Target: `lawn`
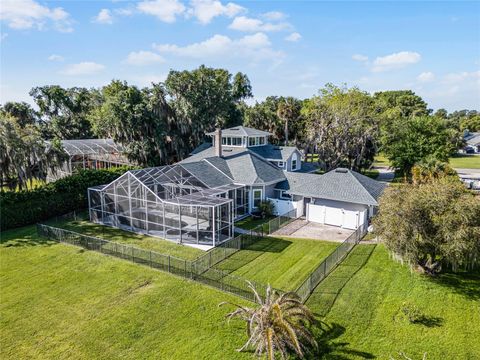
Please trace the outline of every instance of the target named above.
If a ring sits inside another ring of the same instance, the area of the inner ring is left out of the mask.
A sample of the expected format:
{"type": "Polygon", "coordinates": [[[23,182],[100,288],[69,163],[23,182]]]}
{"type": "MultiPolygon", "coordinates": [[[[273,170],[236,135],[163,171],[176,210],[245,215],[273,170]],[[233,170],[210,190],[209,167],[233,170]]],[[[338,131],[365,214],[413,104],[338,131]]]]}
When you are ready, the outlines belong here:
{"type": "Polygon", "coordinates": [[[159,271],[94,252],[37,238],[32,226],[2,233],[0,273],[1,289],[0,318],[0,351],[2,359],[183,359],[251,359],[251,354],[235,352],[245,340],[243,324],[237,321],[226,323],[224,316],[230,308],[217,306],[221,301],[232,301],[243,304],[247,302],[229,294],[159,271]]]}
{"type": "Polygon", "coordinates": [[[364,175],[373,179],[376,179],[379,175],[379,171],[375,169],[370,169],[368,170],[363,170],[361,173],[364,175]]]}
{"type": "Polygon", "coordinates": [[[268,229],[268,223],[272,218],[273,220],[274,216],[270,216],[263,219],[261,218],[254,218],[251,216],[249,216],[239,221],[235,222],[235,226],[246,230],[251,230],[261,225],[265,225],[268,229]]]}
{"type": "Polygon", "coordinates": [[[391,260],[383,245],[359,245],[342,265],[321,285],[324,289],[318,290],[307,302],[317,314],[327,312],[325,319],[330,328],[333,341],[326,350],[330,357],[348,352],[348,359],[372,358],[389,359],[391,355],[396,359],[400,359],[397,352],[402,351],[413,359],[421,359],[425,351],[428,359],[480,359],[480,353],[480,273],[442,275],[433,280],[418,274],[410,272],[409,268],[391,260]],[[420,323],[412,324],[398,316],[399,310],[405,300],[417,306],[425,316],[420,323]]]}
{"type": "Polygon", "coordinates": [[[385,167],[389,167],[390,166],[390,162],[387,157],[382,154],[379,154],[374,157],[374,161],[373,166],[377,167],[381,167],[381,166],[385,167]]]}
{"type": "Polygon", "coordinates": [[[116,228],[109,227],[104,225],[96,224],[86,220],[81,221],[67,220],[51,223],[52,226],[59,227],[69,230],[115,242],[127,244],[141,248],[177,257],[183,259],[192,260],[205,253],[204,251],[188,246],[179,244],[159,238],[126,231],[116,228]]]}
{"type": "Polygon", "coordinates": [[[449,162],[452,168],[463,168],[480,169],[480,156],[470,155],[456,155],[450,158],[449,157],[449,162]]]}
{"type": "Polygon", "coordinates": [[[270,283],[273,287],[284,290],[296,290],[298,287],[325,257],[331,253],[338,245],[337,243],[306,239],[280,238],[267,237],[236,253],[217,265],[216,267],[230,272],[248,279],[258,281],[262,283],[270,283]]]}

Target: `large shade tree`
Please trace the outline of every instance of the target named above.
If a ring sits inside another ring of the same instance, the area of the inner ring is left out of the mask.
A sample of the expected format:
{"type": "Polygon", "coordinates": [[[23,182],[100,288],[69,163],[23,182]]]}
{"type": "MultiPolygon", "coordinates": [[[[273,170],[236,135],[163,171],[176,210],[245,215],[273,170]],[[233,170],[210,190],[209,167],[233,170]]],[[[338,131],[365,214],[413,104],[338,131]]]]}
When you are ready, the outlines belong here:
{"type": "Polygon", "coordinates": [[[390,122],[382,131],[381,144],[382,142],[382,151],[390,161],[393,167],[399,169],[405,176],[409,176],[412,168],[415,164],[424,161],[428,158],[433,158],[439,161],[447,162],[449,157],[458,147],[461,142],[461,134],[455,130],[447,127],[446,121],[434,116],[424,116],[420,117],[398,118],[390,122]]]}
{"type": "Polygon", "coordinates": [[[84,139],[92,137],[91,125],[88,119],[88,114],[97,104],[96,99],[97,91],[84,88],[75,87],[71,88],[63,88],[57,85],[36,87],[31,90],[30,94],[39,108],[39,113],[46,126],[44,132],[46,137],[62,139],[84,139]]]}
{"type": "Polygon", "coordinates": [[[425,182],[419,185],[407,184],[400,187],[388,187],[379,201],[379,213],[374,219],[373,223],[376,233],[385,243],[388,249],[418,269],[428,274],[436,274],[443,268],[450,267],[454,270],[473,267],[480,265],[480,201],[456,178],[447,176],[425,182]]]}
{"type": "Polygon", "coordinates": [[[49,170],[54,172],[56,167],[64,160],[65,155],[59,143],[55,141],[48,143],[43,140],[41,134],[39,127],[35,124],[25,124],[22,117],[18,119],[2,111],[0,114],[0,184],[2,189],[5,186],[11,189],[17,188],[21,190],[26,189],[29,185],[31,186],[34,180],[45,180],[47,173],[49,170]]]}
{"type": "Polygon", "coordinates": [[[375,152],[375,145],[378,134],[378,123],[374,113],[374,102],[371,95],[356,88],[339,87],[329,84],[321,90],[319,95],[306,101],[301,113],[305,119],[307,135],[307,147],[314,148],[319,157],[319,161],[326,171],[343,165],[355,170],[366,168],[372,163],[375,152]]]}
{"type": "Polygon", "coordinates": [[[242,124],[242,113],[238,106],[244,99],[252,96],[251,87],[248,77],[244,74],[238,73],[234,76],[224,69],[209,68],[203,65],[191,71],[170,71],[164,84],[170,100],[170,104],[175,112],[180,130],[191,142],[191,147],[197,146],[204,138],[205,133],[214,130],[216,126],[226,127],[242,124]]]}
{"type": "Polygon", "coordinates": [[[128,158],[132,161],[145,166],[152,166],[166,164],[175,160],[174,152],[184,148],[183,140],[178,128],[174,111],[167,102],[165,90],[161,84],[153,84],[148,88],[139,89],[138,87],[129,85],[125,82],[115,80],[102,89],[102,105],[91,112],[89,117],[96,135],[100,137],[112,138],[125,147],[128,158]]]}

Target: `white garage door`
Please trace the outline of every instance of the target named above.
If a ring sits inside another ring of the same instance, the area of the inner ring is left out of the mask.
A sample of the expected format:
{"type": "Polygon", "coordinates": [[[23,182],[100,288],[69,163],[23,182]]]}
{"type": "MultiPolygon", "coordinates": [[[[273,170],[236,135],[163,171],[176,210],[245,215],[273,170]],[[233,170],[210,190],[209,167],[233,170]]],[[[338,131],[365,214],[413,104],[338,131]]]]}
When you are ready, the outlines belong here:
{"type": "Polygon", "coordinates": [[[356,229],[363,220],[364,216],[363,212],[357,211],[347,210],[340,208],[321,205],[308,204],[307,216],[307,220],[309,221],[351,229],[356,229]]]}

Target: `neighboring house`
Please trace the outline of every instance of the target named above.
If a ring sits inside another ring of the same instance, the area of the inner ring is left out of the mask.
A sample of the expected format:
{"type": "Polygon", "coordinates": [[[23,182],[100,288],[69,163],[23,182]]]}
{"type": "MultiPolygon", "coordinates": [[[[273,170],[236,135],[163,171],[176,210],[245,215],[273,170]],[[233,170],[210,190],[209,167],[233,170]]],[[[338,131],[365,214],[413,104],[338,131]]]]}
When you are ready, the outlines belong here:
{"type": "Polygon", "coordinates": [[[293,147],[277,147],[268,143],[269,133],[244,127],[236,127],[207,134],[213,137],[213,143],[209,145],[204,144],[195,150],[190,157],[174,165],[130,171],[110,184],[89,189],[90,220],[108,225],[157,236],[181,243],[214,246],[232,237],[234,221],[249,215],[265,198],[274,201],[276,214],[284,214],[295,208],[297,217],[304,215],[310,221],[353,229],[367,224],[370,217],[374,214],[378,198],[386,185],[355,172],[340,168],[323,175],[301,173],[301,152],[293,147]]]}
{"type": "Polygon", "coordinates": [[[55,172],[50,171],[47,175],[47,181],[53,181],[71,174],[80,169],[106,169],[111,167],[127,165],[134,165],[122,154],[123,148],[120,144],[116,144],[112,139],[83,139],[79,140],[61,140],[61,144],[67,155],[67,160],[54,170],[55,172]]]}
{"type": "Polygon", "coordinates": [[[470,153],[480,154],[480,132],[471,132],[465,131],[464,138],[466,145],[463,150],[463,152],[470,153]]]}

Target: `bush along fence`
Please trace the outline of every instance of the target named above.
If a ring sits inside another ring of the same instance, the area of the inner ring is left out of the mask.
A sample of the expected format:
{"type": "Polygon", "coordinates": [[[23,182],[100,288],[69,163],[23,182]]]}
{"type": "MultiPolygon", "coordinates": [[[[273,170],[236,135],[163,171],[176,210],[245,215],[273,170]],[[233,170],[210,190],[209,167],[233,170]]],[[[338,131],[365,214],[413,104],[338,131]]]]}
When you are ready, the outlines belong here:
{"type": "Polygon", "coordinates": [[[296,211],[295,209],[287,213],[279,216],[278,216],[263,224],[259,225],[248,232],[248,233],[239,235],[211,249],[203,255],[194,260],[192,266],[194,266],[197,273],[201,274],[240,250],[246,248],[266,236],[276,231],[282,227],[290,223],[296,219],[296,211]]]}
{"type": "Polygon", "coordinates": [[[298,288],[296,292],[305,303],[314,290],[327,276],[350,252],[366,233],[366,226],[361,226],[345,240],[318,266],[298,288]]]}
{"type": "MultiPolygon", "coordinates": [[[[37,231],[38,235],[60,242],[66,243],[82,247],[86,249],[113,256],[164,271],[211,286],[255,302],[255,297],[248,285],[247,279],[232,275],[225,271],[213,268],[206,269],[202,267],[198,267],[192,266],[192,261],[179,258],[172,256],[113,242],[63,229],[43,224],[37,224],[37,231]]],[[[265,295],[267,286],[258,282],[250,281],[263,298],[265,295]]]]}

